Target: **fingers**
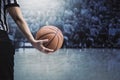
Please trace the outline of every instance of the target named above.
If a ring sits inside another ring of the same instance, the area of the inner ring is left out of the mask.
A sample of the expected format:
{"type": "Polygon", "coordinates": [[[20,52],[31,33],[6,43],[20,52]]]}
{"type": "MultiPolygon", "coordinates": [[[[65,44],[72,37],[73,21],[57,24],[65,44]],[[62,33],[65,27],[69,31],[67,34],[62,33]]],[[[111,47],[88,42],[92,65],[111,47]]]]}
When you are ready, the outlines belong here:
{"type": "Polygon", "coordinates": [[[46,43],[50,40],[47,39],[42,39],[44,40],[40,40],[41,44],[46,43]]]}
{"type": "Polygon", "coordinates": [[[35,47],[40,51],[46,53],[46,54],[54,52],[54,50],[47,48],[42,44],[46,43],[50,41],[48,39],[44,39],[42,40],[37,40],[37,45],[39,46],[35,47]]]}
{"type": "Polygon", "coordinates": [[[42,49],[39,51],[41,51],[48,54],[49,53],[53,52],[55,50],[47,48],[42,45],[41,46],[42,49]]]}

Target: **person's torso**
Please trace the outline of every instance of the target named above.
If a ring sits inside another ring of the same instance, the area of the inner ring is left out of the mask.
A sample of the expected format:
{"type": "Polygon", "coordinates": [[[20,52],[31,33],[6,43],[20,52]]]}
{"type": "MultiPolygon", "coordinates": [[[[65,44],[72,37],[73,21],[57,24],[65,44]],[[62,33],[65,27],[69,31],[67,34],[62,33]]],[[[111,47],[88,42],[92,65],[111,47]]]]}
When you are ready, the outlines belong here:
{"type": "Polygon", "coordinates": [[[5,0],[0,0],[0,30],[8,31],[8,29],[6,19],[6,15],[5,4],[5,0]]]}

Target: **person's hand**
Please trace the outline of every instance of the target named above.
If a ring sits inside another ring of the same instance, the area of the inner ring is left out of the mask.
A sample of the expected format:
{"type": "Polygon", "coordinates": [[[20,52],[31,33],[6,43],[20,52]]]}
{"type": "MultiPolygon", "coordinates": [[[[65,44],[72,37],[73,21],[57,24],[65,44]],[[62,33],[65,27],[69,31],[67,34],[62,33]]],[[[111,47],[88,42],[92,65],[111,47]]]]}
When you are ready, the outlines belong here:
{"type": "Polygon", "coordinates": [[[49,42],[48,41],[48,39],[43,39],[45,40],[34,40],[32,43],[33,47],[34,47],[40,51],[46,53],[47,54],[53,52],[54,50],[47,48],[42,44],[49,42]]]}

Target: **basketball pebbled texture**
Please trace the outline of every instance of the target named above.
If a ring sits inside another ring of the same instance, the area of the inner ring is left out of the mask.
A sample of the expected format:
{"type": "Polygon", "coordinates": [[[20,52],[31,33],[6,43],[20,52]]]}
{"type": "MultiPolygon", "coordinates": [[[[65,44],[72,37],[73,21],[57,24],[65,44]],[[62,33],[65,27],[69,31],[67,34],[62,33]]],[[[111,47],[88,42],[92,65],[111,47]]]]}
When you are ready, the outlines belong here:
{"type": "Polygon", "coordinates": [[[64,39],[63,35],[60,29],[54,26],[42,26],[44,27],[40,28],[36,34],[36,39],[39,40],[48,39],[49,41],[48,42],[43,44],[44,46],[50,49],[53,49],[55,51],[61,48],[63,43],[64,39]]]}

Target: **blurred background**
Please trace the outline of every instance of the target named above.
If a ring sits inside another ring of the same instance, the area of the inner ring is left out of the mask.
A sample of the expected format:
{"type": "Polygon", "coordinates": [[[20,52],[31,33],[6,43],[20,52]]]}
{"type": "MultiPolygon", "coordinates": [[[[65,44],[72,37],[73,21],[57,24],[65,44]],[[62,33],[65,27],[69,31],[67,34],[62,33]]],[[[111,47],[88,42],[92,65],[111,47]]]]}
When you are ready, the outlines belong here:
{"type": "MultiPolygon", "coordinates": [[[[118,0],[29,0],[31,1],[25,0],[19,0],[19,3],[24,17],[28,24],[33,35],[35,36],[36,32],[43,26],[48,25],[52,25],[56,26],[60,29],[62,30],[64,37],[64,43],[62,47],[65,48],[120,48],[120,1],[118,0]]],[[[13,42],[16,46],[16,48],[23,48],[32,47],[31,45],[21,33],[14,22],[9,15],[9,22],[10,28],[9,35],[13,42]]]]}
{"type": "Polygon", "coordinates": [[[17,26],[11,18],[10,15],[8,19],[9,21],[9,28],[10,26],[9,36],[15,45],[16,49],[15,60],[14,59],[15,64],[14,69],[15,69],[14,74],[14,79],[17,80],[120,80],[120,25],[120,1],[118,0],[18,0],[24,17],[28,24],[31,31],[35,38],[35,36],[37,31],[42,27],[46,25],[53,25],[59,28],[62,32],[64,36],[64,43],[61,49],[50,55],[43,54],[43,53],[36,50],[37,49],[32,48],[32,46],[26,39],[21,32],[17,27],[17,26]]]}

